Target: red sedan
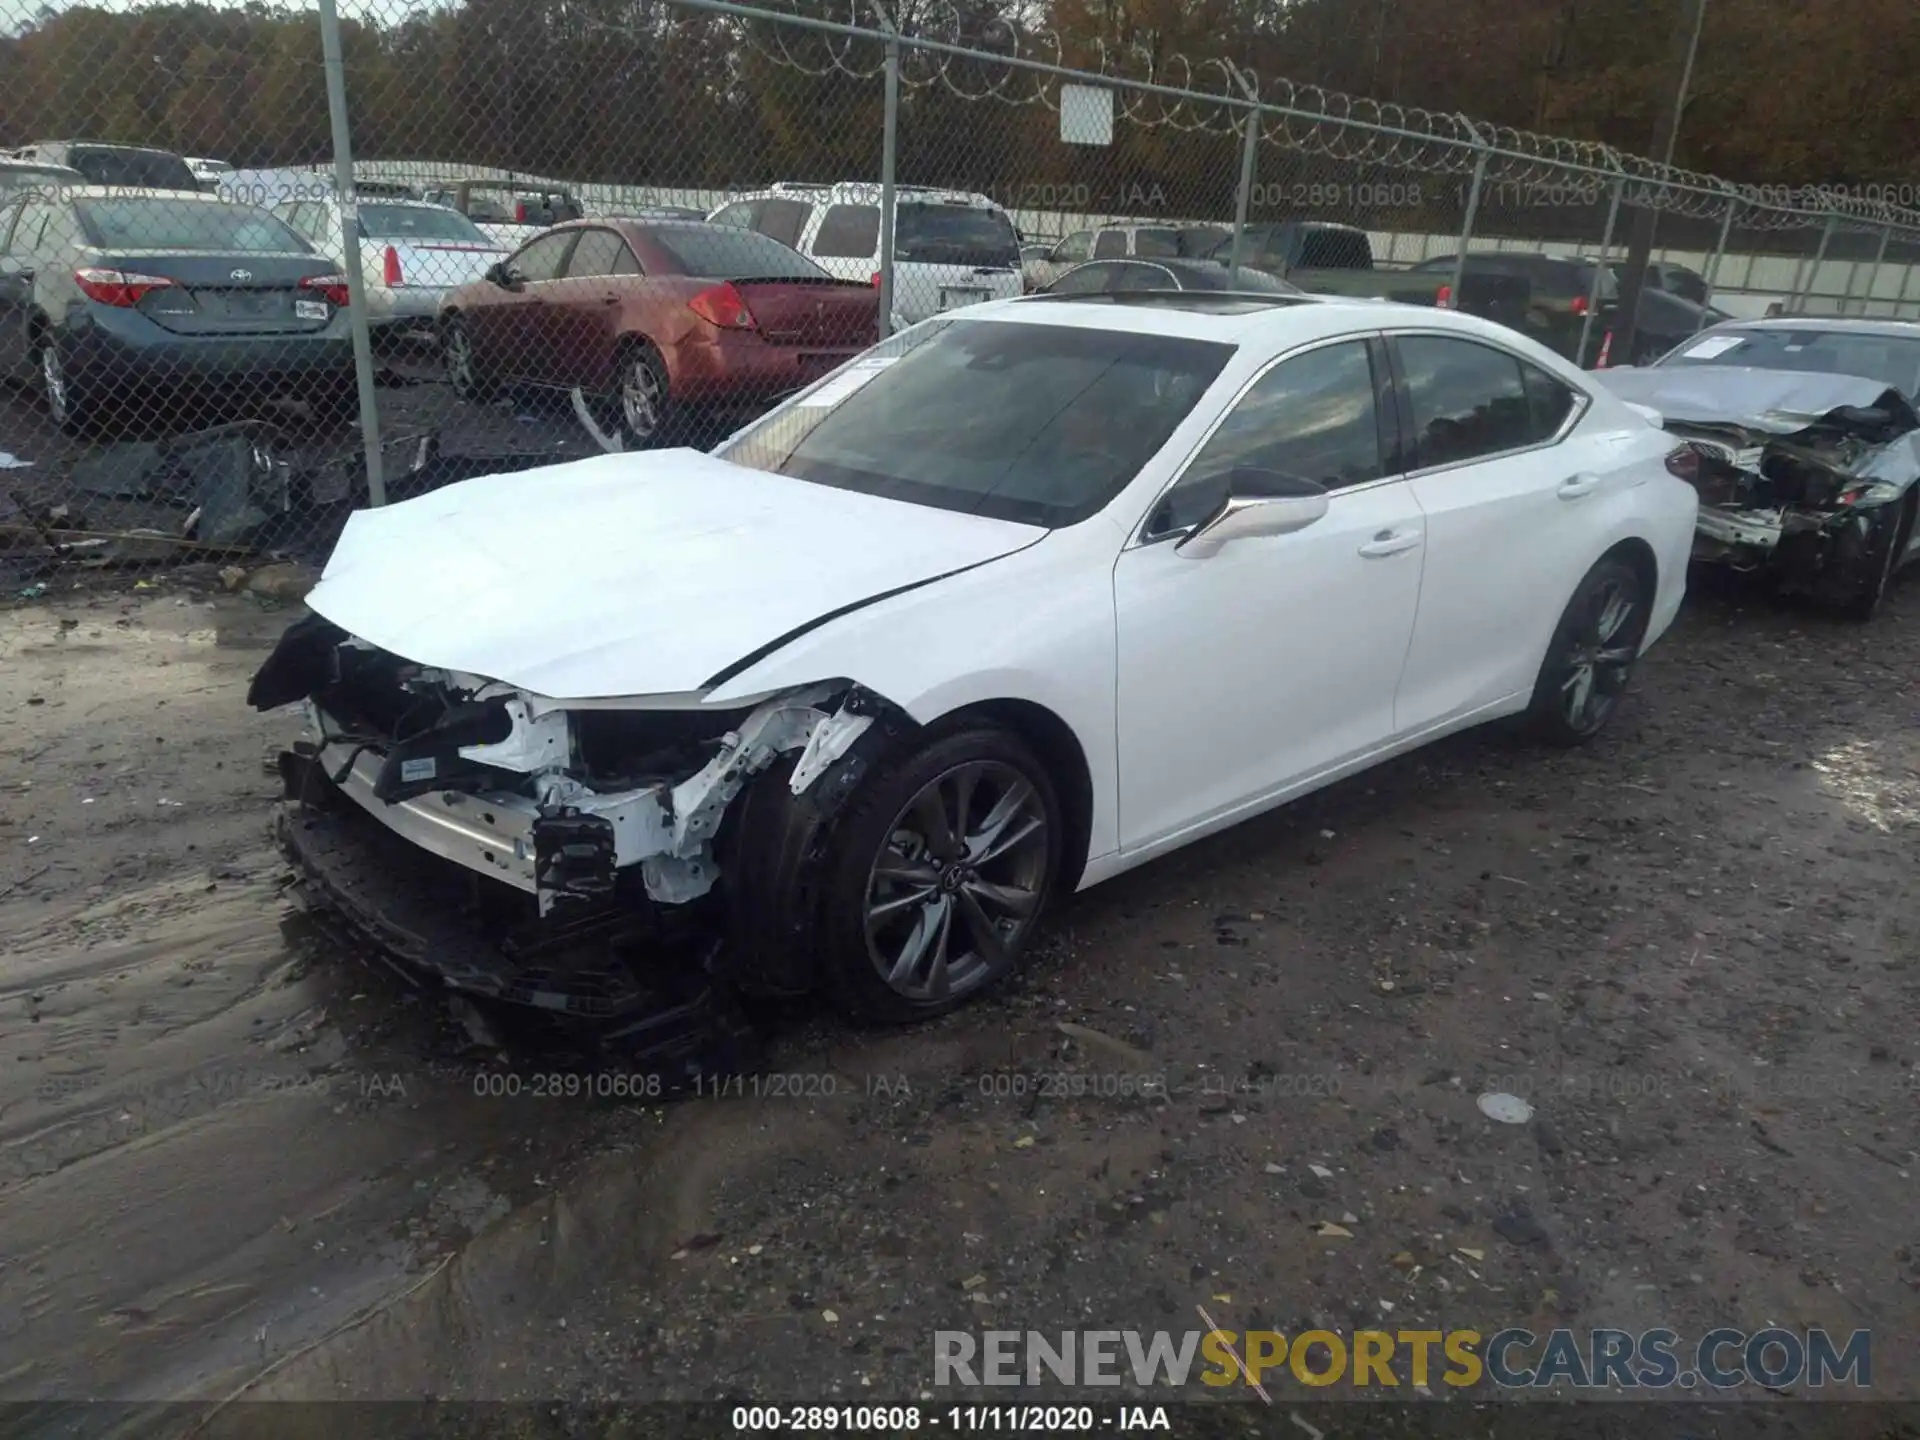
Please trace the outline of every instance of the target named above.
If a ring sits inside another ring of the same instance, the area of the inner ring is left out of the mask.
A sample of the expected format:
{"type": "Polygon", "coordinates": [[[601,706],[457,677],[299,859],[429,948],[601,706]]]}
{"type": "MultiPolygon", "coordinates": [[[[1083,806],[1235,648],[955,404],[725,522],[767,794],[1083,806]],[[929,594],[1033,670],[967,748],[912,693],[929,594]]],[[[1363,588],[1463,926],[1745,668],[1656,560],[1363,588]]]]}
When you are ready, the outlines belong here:
{"type": "Polygon", "coordinates": [[[541,233],[477,281],[450,292],[440,308],[439,326],[448,377],[461,398],[482,401],[503,385],[582,391],[609,402],[628,448],[679,441],[694,416],[745,418],[825,374],[878,339],[878,296],[870,286],[836,279],[795,250],[754,231],[702,222],[607,219],[571,222],[541,233]]]}

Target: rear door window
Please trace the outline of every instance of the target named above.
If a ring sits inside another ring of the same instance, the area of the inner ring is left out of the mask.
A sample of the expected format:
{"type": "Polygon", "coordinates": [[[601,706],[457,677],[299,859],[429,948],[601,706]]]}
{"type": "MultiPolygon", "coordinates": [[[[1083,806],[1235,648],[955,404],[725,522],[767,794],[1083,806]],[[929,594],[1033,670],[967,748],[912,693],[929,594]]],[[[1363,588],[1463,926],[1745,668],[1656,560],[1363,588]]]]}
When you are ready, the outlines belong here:
{"type": "Polygon", "coordinates": [[[1093,231],[1079,231],[1064,238],[1056,247],[1049,258],[1057,265],[1079,264],[1089,259],[1091,254],[1093,231]]]}
{"type": "Polygon", "coordinates": [[[1124,258],[1127,254],[1127,243],[1125,233],[1118,230],[1106,230],[1099,233],[1095,242],[1093,253],[1095,258],[1102,259],[1124,258]]]}
{"type": "Polygon", "coordinates": [[[1504,351],[1469,340],[1429,335],[1406,335],[1396,339],[1413,419],[1420,468],[1458,463],[1522,448],[1536,442],[1534,409],[1522,377],[1522,362],[1504,351]]]}
{"type": "Polygon", "coordinates": [[[826,210],[811,249],[816,256],[830,258],[873,258],[878,251],[879,211],[875,206],[855,204],[836,204],[826,210]]]}
{"type": "Polygon", "coordinates": [[[634,273],[631,269],[624,272],[617,272],[615,268],[627,251],[626,241],[610,230],[594,229],[582,233],[569,261],[567,273],[571,277],[603,277],[617,273],[634,273]]]}

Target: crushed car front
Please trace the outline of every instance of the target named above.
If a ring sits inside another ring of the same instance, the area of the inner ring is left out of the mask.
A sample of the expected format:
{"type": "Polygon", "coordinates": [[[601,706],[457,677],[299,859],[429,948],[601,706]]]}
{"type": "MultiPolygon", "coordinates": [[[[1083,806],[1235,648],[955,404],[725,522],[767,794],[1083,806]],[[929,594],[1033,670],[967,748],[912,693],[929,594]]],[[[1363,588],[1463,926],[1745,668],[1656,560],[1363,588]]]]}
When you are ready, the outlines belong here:
{"type": "Polygon", "coordinates": [[[1907,536],[1914,483],[1920,476],[1920,420],[1908,387],[1920,376],[1920,336],[1837,337],[1727,325],[1694,338],[1654,367],[1596,372],[1616,396],[1657,413],[1667,430],[1690,442],[1700,500],[1695,558],[1769,573],[1782,588],[1839,604],[1859,604],[1876,597],[1907,536]]]}
{"type": "Polygon", "coordinates": [[[1020,550],[1045,534],[1041,528],[809,484],[687,450],[587,459],[540,472],[483,477],[352,518],[308,603],[314,613],[291,627],[254,677],[249,699],[258,710],[303,706],[307,734],[279,759],[287,799],[277,823],[306,895],[404,969],[464,994],[604,1022],[658,1013],[645,976],[685,967],[685,947],[707,930],[725,816],[742,791],[779,763],[792,804],[802,809],[828,793],[828,773],[889,710],[882,700],[838,678],[716,706],[705,698],[745,665],[832,617],[1020,550]]]}

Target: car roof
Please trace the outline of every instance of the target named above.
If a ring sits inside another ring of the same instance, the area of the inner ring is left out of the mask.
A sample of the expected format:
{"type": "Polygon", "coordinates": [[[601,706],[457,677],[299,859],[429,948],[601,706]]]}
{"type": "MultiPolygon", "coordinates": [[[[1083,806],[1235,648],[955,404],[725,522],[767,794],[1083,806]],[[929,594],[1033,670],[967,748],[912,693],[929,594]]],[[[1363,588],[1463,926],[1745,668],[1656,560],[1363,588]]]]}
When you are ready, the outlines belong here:
{"type": "Polygon", "coordinates": [[[1802,316],[1782,316],[1751,320],[1731,320],[1712,327],[1716,330],[1764,330],[1795,331],[1814,330],[1907,339],[1920,338],[1920,322],[1892,319],[1806,315],[1802,316]]]}
{"type": "Polygon", "coordinates": [[[1469,314],[1391,301],[1330,296],[1172,291],[1127,295],[1059,296],[1043,294],[977,304],[964,311],[968,318],[1134,331],[1237,345],[1269,344],[1278,349],[1320,338],[1378,330],[1389,326],[1454,331],[1511,348],[1517,334],[1509,328],[1469,314]]]}

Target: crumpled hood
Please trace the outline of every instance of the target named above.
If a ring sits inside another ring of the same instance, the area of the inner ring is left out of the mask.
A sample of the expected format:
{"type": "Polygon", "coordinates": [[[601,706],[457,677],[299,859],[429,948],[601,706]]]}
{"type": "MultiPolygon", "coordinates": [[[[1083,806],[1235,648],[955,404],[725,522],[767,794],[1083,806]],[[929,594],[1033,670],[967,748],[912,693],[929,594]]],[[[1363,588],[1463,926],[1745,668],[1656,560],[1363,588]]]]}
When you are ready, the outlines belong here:
{"type": "Polygon", "coordinates": [[[1876,380],[1845,375],[1725,366],[1676,364],[1656,367],[1597,370],[1591,374],[1619,399],[1656,409],[1667,422],[1684,425],[1730,425],[1764,434],[1785,435],[1804,430],[1841,408],[1885,409],[1904,430],[1920,428],[1920,418],[1906,396],[1876,380]]]}
{"type": "Polygon", "coordinates": [[[485,676],[552,699],[583,699],[696,691],[728,667],[841,610],[1011,553],[1046,535],[1044,529],[883,499],[750,469],[685,449],[596,457],[546,468],[468,480],[403,503],[353,514],[307,605],[350,634],[419,664],[485,676]]]}

